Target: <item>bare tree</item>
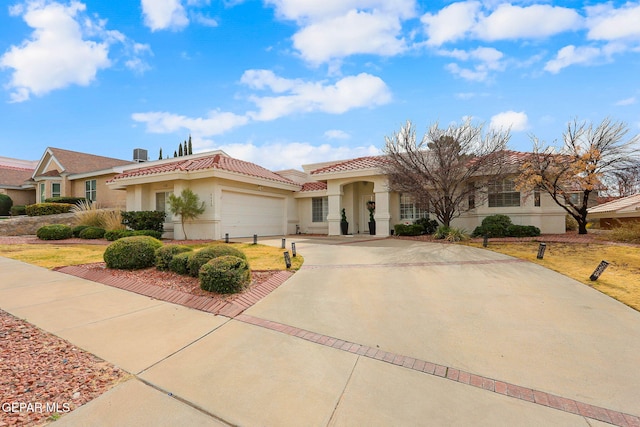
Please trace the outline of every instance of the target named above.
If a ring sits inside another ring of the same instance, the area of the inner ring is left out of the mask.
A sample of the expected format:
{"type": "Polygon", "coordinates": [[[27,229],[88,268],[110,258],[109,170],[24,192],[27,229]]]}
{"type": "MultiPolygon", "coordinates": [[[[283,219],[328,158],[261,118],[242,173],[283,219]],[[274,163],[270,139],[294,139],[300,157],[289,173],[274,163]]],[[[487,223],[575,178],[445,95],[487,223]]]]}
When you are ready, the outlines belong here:
{"type": "Polygon", "coordinates": [[[640,161],[637,161],[635,165],[632,165],[618,171],[614,171],[609,179],[605,183],[606,187],[606,195],[610,197],[624,197],[640,193],[640,161]]]}
{"type": "Polygon", "coordinates": [[[464,123],[441,129],[436,121],[419,141],[416,137],[416,132],[413,124],[409,121],[390,137],[386,137],[384,150],[387,160],[383,167],[389,178],[391,189],[412,195],[421,207],[429,209],[443,225],[449,226],[452,220],[482,202],[486,196],[486,186],[477,184],[486,176],[501,176],[505,171],[503,158],[510,135],[509,130],[492,130],[483,134],[483,124],[475,125],[468,118],[464,123]]]}
{"type": "Polygon", "coordinates": [[[638,146],[640,135],[627,138],[629,131],[628,126],[623,122],[615,122],[606,117],[597,127],[592,123],[580,122],[576,119],[568,123],[567,128],[563,135],[563,146],[559,149],[545,145],[533,136],[533,152],[527,161],[523,164],[521,173],[517,180],[518,189],[536,189],[548,193],[554,201],[578,222],[579,234],[587,234],[587,210],[590,205],[590,198],[605,188],[606,183],[615,182],[623,171],[631,170],[638,161],[638,146]]]}

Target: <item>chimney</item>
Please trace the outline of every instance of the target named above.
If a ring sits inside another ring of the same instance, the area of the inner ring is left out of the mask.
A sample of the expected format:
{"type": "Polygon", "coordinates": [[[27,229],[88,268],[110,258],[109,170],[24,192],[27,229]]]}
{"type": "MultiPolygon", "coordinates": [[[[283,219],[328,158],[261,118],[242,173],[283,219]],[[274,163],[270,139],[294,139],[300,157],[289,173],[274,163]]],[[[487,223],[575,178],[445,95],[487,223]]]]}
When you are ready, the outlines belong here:
{"type": "Polygon", "coordinates": [[[148,161],[148,151],[144,149],[136,148],[133,153],[133,161],[139,163],[145,162],[148,161]]]}

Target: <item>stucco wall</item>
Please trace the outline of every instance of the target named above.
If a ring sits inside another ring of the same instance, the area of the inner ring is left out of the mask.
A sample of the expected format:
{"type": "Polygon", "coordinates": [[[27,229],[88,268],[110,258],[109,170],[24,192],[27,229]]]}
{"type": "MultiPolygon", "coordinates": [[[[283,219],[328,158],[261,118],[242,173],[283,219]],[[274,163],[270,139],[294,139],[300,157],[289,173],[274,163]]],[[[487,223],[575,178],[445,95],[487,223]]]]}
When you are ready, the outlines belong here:
{"type": "Polygon", "coordinates": [[[4,189],[0,189],[0,194],[5,194],[11,198],[13,202],[13,206],[25,205],[34,204],[36,199],[35,192],[34,190],[24,190],[4,189]]]}
{"type": "Polygon", "coordinates": [[[100,176],[71,180],[68,185],[69,191],[66,195],[74,197],[86,197],[86,182],[95,179],[96,181],[96,202],[103,207],[116,207],[123,208],[126,204],[127,196],[125,190],[113,190],[106,185],[106,181],[110,180],[116,174],[109,174],[100,176]]]}

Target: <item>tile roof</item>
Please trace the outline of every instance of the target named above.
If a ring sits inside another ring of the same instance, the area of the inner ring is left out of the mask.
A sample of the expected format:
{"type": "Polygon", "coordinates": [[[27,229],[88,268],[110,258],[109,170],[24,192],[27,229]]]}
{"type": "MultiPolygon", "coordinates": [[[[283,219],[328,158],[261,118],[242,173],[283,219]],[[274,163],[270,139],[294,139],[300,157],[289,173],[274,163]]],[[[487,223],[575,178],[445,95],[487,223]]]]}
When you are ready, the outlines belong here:
{"type": "Polygon", "coordinates": [[[208,156],[188,159],[183,159],[161,164],[147,166],[127,171],[115,176],[112,181],[128,178],[166,173],[171,172],[192,172],[210,169],[215,169],[242,174],[248,176],[255,177],[282,183],[299,185],[292,181],[262,167],[256,164],[233,158],[218,154],[208,156]]]}
{"type": "Polygon", "coordinates": [[[0,186],[11,186],[15,187],[20,186],[23,184],[30,178],[34,171],[34,169],[16,167],[0,165],[0,186]]]}
{"type": "Polygon", "coordinates": [[[50,147],[48,149],[58,161],[64,169],[64,172],[73,174],[89,172],[107,169],[117,166],[127,165],[133,163],[133,161],[129,161],[107,157],[72,151],[50,147]]]}
{"type": "Polygon", "coordinates": [[[310,191],[322,191],[327,189],[327,185],[325,182],[321,182],[315,181],[317,182],[312,182],[304,183],[302,187],[301,192],[310,191]]]}
{"type": "Polygon", "coordinates": [[[599,213],[612,212],[632,206],[635,204],[640,204],[640,194],[629,196],[618,199],[599,205],[593,207],[587,210],[590,213],[599,213]]]}
{"type": "Polygon", "coordinates": [[[380,167],[385,161],[383,156],[367,156],[343,161],[317,169],[310,172],[312,174],[330,173],[352,171],[375,168],[380,167]]]}

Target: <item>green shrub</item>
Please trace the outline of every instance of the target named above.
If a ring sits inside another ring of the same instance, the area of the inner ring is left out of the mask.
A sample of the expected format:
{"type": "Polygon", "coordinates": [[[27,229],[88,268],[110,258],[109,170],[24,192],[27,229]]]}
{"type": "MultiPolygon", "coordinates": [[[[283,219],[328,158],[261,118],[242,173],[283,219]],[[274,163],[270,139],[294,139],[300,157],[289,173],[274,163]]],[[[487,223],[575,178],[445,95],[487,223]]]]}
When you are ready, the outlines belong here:
{"type": "Polygon", "coordinates": [[[476,227],[471,235],[474,237],[479,237],[487,235],[489,237],[505,237],[507,234],[507,228],[512,224],[511,220],[508,216],[500,214],[485,217],[482,221],[481,226],[476,227]]]}
{"type": "Polygon", "coordinates": [[[157,249],[155,253],[155,264],[157,269],[162,270],[168,270],[170,269],[169,265],[175,255],[193,250],[191,248],[183,245],[167,245],[157,249]]]}
{"type": "Polygon", "coordinates": [[[103,228],[97,227],[88,227],[84,229],[79,233],[79,237],[83,239],[99,239],[103,238],[105,234],[105,230],[103,228]]]}
{"type": "Polygon", "coordinates": [[[133,236],[133,231],[129,230],[110,230],[105,232],[104,238],[109,241],[114,241],[124,237],[129,237],[133,236]]]}
{"type": "Polygon", "coordinates": [[[134,211],[130,212],[121,212],[122,218],[122,223],[126,226],[134,230],[154,230],[163,233],[163,226],[166,215],[165,212],[157,211],[134,211]]]}
{"type": "Polygon", "coordinates": [[[465,240],[467,240],[469,237],[465,229],[459,228],[449,228],[448,231],[444,237],[444,239],[450,242],[457,242],[465,240]]]}
{"type": "Polygon", "coordinates": [[[37,203],[39,204],[27,205],[25,209],[27,215],[32,216],[40,216],[57,214],[68,213],[74,205],[70,204],[56,203],[37,203]]]}
{"type": "Polygon", "coordinates": [[[13,203],[12,199],[7,195],[3,194],[0,194],[0,216],[7,216],[10,214],[13,203]]]}
{"type": "Polygon", "coordinates": [[[13,205],[10,210],[10,214],[13,216],[26,215],[26,207],[23,205],[13,205]]]}
{"type": "Polygon", "coordinates": [[[161,239],[162,233],[162,232],[154,230],[135,230],[134,232],[133,230],[131,235],[136,236],[141,236],[139,235],[153,237],[157,239],[161,239]]]}
{"type": "Polygon", "coordinates": [[[396,224],[394,227],[394,233],[399,236],[415,236],[423,234],[424,230],[423,226],[419,224],[413,224],[409,225],[401,224],[396,224]]]}
{"type": "Polygon", "coordinates": [[[155,262],[155,251],[163,245],[159,240],[146,236],[132,236],[119,239],[110,244],[106,249],[103,256],[107,268],[134,270],[153,266],[155,262]]]}
{"type": "Polygon", "coordinates": [[[191,257],[194,253],[193,251],[189,251],[180,253],[173,256],[173,257],[169,263],[169,270],[178,274],[184,275],[188,275],[189,271],[188,264],[191,257]]]}
{"type": "Polygon", "coordinates": [[[241,258],[227,255],[212,259],[203,265],[199,272],[200,288],[206,291],[226,294],[240,292],[250,283],[251,275],[247,262],[241,258]]]}
{"type": "Polygon", "coordinates": [[[442,225],[438,227],[433,235],[434,239],[446,239],[449,234],[451,230],[451,228],[447,226],[443,225],[442,225]]]}
{"type": "Polygon", "coordinates": [[[416,220],[415,219],[414,224],[422,226],[423,232],[423,234],[432,234],[437,230],[438,226],[438,222],[435,220],[427,218],[420,218],[416,220]]]}
{"type": "Polygon", "coordinates": [[[198,277],[199,271],[202,265],[203,265],[212,259],[223,256],[234,256],[246,260],[246,255],[241,251],[229,245],[211,245],[213,246],[208,246],[193,254],[189,261],[188,268],[190,276],[198,277]]]}
{"type": "Polygon", "coordinates": [[[46,240],[61,240],[71,238],[73,234],[72,232],[72,228],[69,226],[61,224],[55,224],[51,225],[46,225],[41,227],[37,230],[36,234],[39,239],[46,240]]]}
{"type": "Polygon", "coordinates": [[[534,237],[540,235],[540,229],[534,226],[513,225],[513,224],[507,227],[506,236],[509,237],[534,237]]]}
{"type": "Polygon", "coordinates": [[[80,237],[80,233],[84,230],[90,226],[84,225],[79,225],[74,227],[73,226],[72,231],[73,237],[77,237],[76,238],[80,237]]]}
{"type": "Polygon", "coordinates": [[[83,197],[51,197],[53,198],[48,198],[43,202],[48,203],[59,203],[77,205],[82,202],[90,203],[92,202],[83,197]]]}

